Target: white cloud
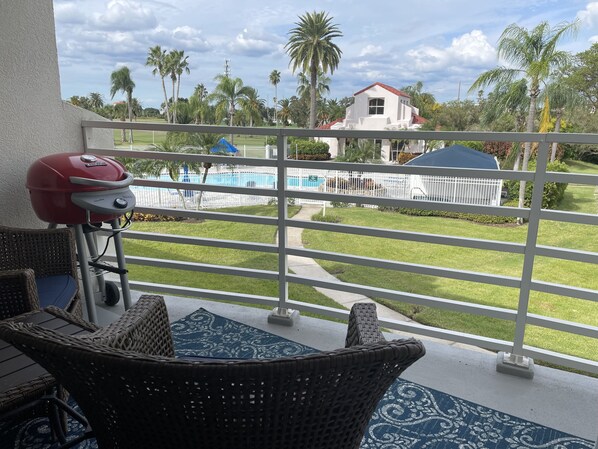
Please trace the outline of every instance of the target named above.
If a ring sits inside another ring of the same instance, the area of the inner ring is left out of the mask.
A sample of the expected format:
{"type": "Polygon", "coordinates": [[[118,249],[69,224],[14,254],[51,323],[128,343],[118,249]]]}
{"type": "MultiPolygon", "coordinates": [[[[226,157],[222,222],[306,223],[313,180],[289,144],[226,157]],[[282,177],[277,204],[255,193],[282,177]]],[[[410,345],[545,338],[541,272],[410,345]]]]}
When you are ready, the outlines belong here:
{"type": "Polygon", "coordinates": [[[201,31],[188,26],[176,27],[172,32],[172,36],[175,42],[183,46],[190,51],[197,51],[199,52],[209,50],[211,47],[210,43],[204,38],[201,31]]]}
{"type": "Polygon", "coordinates": [[[95,14],[94,18],[95,24],[98,28],[122,31],[144,30],[151,29],[157,26],[157,20],[153,12],[140,3],[129,0],[111,0],[107,5],[105,12],[95,14]]]}
{"type": "Polygon", "coordinates": [[[598,43],[598,35],[594,35],[589,38],[589,42],[593,44],[594,43],[598,43]]]}
{"type": "Polygon", "coordinates": [[[359,69],[363,69],[369,66],[371,64],[367,61],[359,61],[361,62],[353,63],[351,64],[351,68],[359,69]]]}
{"type": "Polygon", "coordinates": [[[450,66],[484,67],[496,61],[496,50],[488,43],[487,38],[483,32],[479,30],[473,30],[472,32],[464,34],[453,39],[450,47],[443,48],[428,46],[424,46],[407,51],[407,57],[412,58],[417,69],[424,71],[430,71],[446,69],[450,66]]]}
{"type": "Polygon", "coordinates": [[[85,23],[86,19],[85,14],[81,12],[81,8],[73,3],[62,3],[60,4],[56,4],[54,8],[55,21],[57,22],[71,24],[81,24],[85,23]]]}
{"type": "Polygon", "coordinates": [[[245,29],[234,38],[234,41],[229,42],[228,47],[232,52],[240,54],[255,56],[265,55],[275,53],[279,48],[278,44],[265,36],[259,34],[255,34],[245,29]]]}
{"type": "Polygon", "coordinates": [[[586,9],[578,12],[577,17],[582,23],[582,24],[590,26],[598,25],[598,2],[591,2],[587,4],[586,9]]]}
{"type": "Polygon", "coordinates": [[[370,44],[368,45],[362,49],[359,55],[360,57],[367,56],[379,56],[383,54],[382,46],[378,46],[370,44]]]}

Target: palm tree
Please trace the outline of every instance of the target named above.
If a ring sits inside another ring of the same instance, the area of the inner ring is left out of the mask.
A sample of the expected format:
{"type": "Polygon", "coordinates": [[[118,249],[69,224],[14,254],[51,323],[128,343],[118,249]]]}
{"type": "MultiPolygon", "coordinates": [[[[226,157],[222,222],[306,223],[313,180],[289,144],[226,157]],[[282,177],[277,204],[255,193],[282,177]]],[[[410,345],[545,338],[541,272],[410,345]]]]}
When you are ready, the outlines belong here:
{"type": "MultiPolygon", "coordinates": [[[[126,66],[124,66],[119,69],[112,72],[111,77],[111,89],[110,91],[111,99],[113,99],[115,95],[119,91],[126,94],[129,120],[131,123],[132,119],[132,94],[135,87],[135,84],[131,78],[130,69],[126,66]]],[[[130,143],[133,144],[133,131],[130,129],[130,143]]]]}
{"type": "MultiPolygon", "coordinates": [[[[325,93],[330,93],[330,78],[326,76],[321,70],[318,70],[316,92],[316,102],[322,99],[325,93]]],[[[310,95],[311,91],[310,92],[311,86],[310,80],[302,71],[298,75],[298,86],[296,90],[298,96],[302,98],[307,95],[310,95]]]]}
{"type": "Polygon", "coordinates": [[[168,74],[166,63],[166,50],[162,50],[160,46],[156,45],[155,47],[150,47],[148,55],[146,61],[146,66],[153,66],[152,74],[154,75],[158,74],[160,76],[162,85],[163,93],[165,100],[165,109],[167,117],[167,120],[170,124],[170,114],[168,102],[168,97],[166,91],[165,82],[165,78],[168,74]]]}
{"type": "MultiPolygon", "coordinates": [[[[213,92],[208,96],[210,100],[215,102],[217,113],[220,117],[227,116],[228,118],[229,126],[233,126],[235,113],[238,102],[242,99],[247,98],[250,93],[250,86],[244,86],[242,80],[239,78],[231,78],[225,75],[220,74],[215,77],[215,79],[218,83],[213,92]]],[[[231,144],[233,138],[231,134],[231,144]]]]}
{"type": "Polygon", "coordinates": [[[277,100],[278,102],[277,93],[277,85],[279,84],[281,77],[280,79],[281,73],[277,70],[273,70],[270,74],[269,79],[270,83],[274,85],[275,90],[275,94],[273,99],[274,101],[274,117],[275,125],[278,125],[277,114],[277,100]]]}
{"type": "MultiPolygon", "coordinates": [[[[497,67],[481,74],[473,84],[469,90],[471,92],[492,84],[508,84],[519,78],[523,77],[528,84],[529,106],[526,128],[526,132],[533,133],[537,107],[537,100],[543,85],[555,71],[569,62],[571,54],[555,49],[561,39],[577,30],[578,22],[562,23],[553,28],[546,22],[542,22],[530,31],[516,24],[512,24],[503,31],[498,43],[498,56],[507,62],[511,67],[497,67]]],[[[531,142],[525,142],[521,170],[526,171],[531,153],[531,142]]],[[[525,192],[525,181],[520,181],[519,207],[523,207],[525,192]]],[[[522,223],[522,219],[518,219],[518,223],[522,223]]]]}
{"type": "Polygon", "coordinates": [[[89,104],[91,108],[95,111],[102,109],[104,106],[104,102],[103,98],[101,94],[97,92],[91,92],[88,97],[89,99],[89,104]]]}
{"type": "MultiPolygon", "coordinates": [[[[222,135],[207,133],[195,133],[191,135],[190,139],[193,146],[186,149],[185,151],[196,154],[210,154],[214,148],[219,150],[222,145],[220,142],[223,136],[222,135]]],[[[202,164],[203,168],[203,173],[201,183],[206,184],[208,173],[213,164],[210,162],[205,162],[202,164]]],[[[203,190],[200,190],[197,199],[197,209],[200,208],[203,195],[203,190]]],[[[214,152],[219,155],[229,155],[223,147],[220,151],[214,152]]]]}
{"type": "Polygon", "coordinates": [[[330,71],[331,75],[338,66],[342,52],[338,46],[331,41],[335,38],[343,36],[337,25],[331,24],[332,18],[328,17],[327,12],[306,13],[300,17],[296,27],[289,32],[290,37],[285,49],[290,56],[293,73],[299,68],[305,73],[310,73],[310,119],[309,124],[310,128],[314,128],[316,123],[316,94],[318,69],[325,73],[330,71]]]}
{"type": "Polygon", "coordinates": [[[176,124],[176,105],[177,105],[180,88],[181,77],[183,72],[190,74],[188,59],[188,56],[185,56],[183,50],[171,50],[166,57],[166,68],[170,76],[172,83],[172,101],[173,105],[172,122],[176,124]]]}
{"type": "MultiPolygon", "coordinates": [[[[550,110],[555,113],[555,119],[554,132],[556,133],[560,132],[561,124],[565,109],[574,107],[584,104],[583,100],[578,91],[575,90],[568,85],[559,77],[558,77],[545,88],[544,94],[550,106],[550,110]]],[[[557,146],[557,142],[553,142],[552,145],[550,158],[550,162],[554,161],[556,157],[557,146]]]]}
{"type": "Polygon", "coordinates": [[[287,125],[290,119],[291,115],[291,103],[289,99],[283,99],[278,102],[278,106],[280,106],[280,110],[279,117],[281,121],[283,127],[287,125]]]}
{"type": "Polygon", "coordinates": [[[239,103],[245,116],[249,119],[249,126],[252,127],[254,126],[254,121],[259,124],[262,118],[261,112],[265,104],[265,100],[260,98],[257,90],[249,86],[248,88],[246,96],[240,99],[239,103]]]}

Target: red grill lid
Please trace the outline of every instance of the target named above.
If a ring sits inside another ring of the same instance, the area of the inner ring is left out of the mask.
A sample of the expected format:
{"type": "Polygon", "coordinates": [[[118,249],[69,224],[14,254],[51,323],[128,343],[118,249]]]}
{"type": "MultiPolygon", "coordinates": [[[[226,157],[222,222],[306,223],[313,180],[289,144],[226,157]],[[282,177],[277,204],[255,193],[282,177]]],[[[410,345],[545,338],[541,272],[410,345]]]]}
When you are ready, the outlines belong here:
{"type": "Polygon", "coordinates": [[[106,181],[119,181],[126,178],[126,171],[123,165],[112,159],[95,156],[90,154],[74,153],[59,153],[43,157],[35,161],[30,167],[27,174],[27,189],[32,190],[55,191],[69,192],[102,190],[106,188],[70,183],[70,176],[106,181]]]}

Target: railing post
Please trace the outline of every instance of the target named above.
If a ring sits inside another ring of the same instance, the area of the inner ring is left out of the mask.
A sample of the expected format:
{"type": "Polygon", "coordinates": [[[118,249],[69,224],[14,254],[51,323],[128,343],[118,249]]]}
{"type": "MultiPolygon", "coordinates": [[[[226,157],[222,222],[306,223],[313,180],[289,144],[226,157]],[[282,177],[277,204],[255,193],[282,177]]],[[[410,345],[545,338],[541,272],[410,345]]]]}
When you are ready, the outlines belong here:
{"type": "Polygon", "coordinates": [[[543,139],[539,144],[533,191],[530,210],[521,281],[513,349],[511,353],[499,352],[497,360],[497,371],[531,379],[534,374],[534,366],[533,359],[523,356],[523,349],[532,281],[533,269],[535,258],[544,187],[546,180],[546,175],[550,143],[543,139]]]}
{"type": "Polygon", "coordinates": [[[287,308],[288,292],[288,283],[287,279],[288,269],[288,257],[287,253],[288,239],[286,225],[286,221],[288,217],[288,212],[286,192],[287,184],[286,150],[287,146],[287,138],[282,129],[279,129],[277,139],[277,184],[276,188],[278,212],[278,223],[277,227],[278,243],[278,276],[279,292],[278,305],[271,313],[268,317],[268,323],[280,324],[288,326],[293,326],[299,315],[299,311],[287,308]]]}

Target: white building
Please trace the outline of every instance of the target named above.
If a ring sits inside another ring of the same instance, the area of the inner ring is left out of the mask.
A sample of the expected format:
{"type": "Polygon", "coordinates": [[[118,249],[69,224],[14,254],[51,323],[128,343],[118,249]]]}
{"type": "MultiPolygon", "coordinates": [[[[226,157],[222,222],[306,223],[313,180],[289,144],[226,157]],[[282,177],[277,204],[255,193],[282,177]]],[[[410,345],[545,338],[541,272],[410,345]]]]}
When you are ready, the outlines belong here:
{"type": "MultiPolygon", "coordinates": [[[[353,94],[354,103],[346,109],[346,118],[321,126],[320,129],[347,130],[385,130],[418,129],[426,120],[419,115],[419,110],[411,104],[410,96],[404,92],[382,83],[377,82],[353,94]]],[[[384,139],[376,142],[381,148],[383,161],[392,161],[397,160],[399,152],[423,153],[423,141],[392,141],[384,139]]],[[[332,157],[343,154],[346,143],[345,138],[321,138],[329,144],[332,157]]]]}

